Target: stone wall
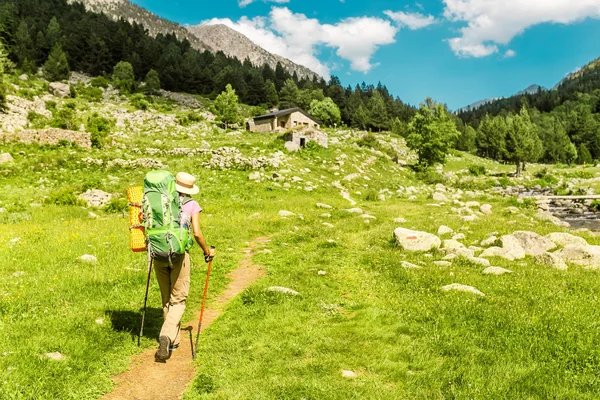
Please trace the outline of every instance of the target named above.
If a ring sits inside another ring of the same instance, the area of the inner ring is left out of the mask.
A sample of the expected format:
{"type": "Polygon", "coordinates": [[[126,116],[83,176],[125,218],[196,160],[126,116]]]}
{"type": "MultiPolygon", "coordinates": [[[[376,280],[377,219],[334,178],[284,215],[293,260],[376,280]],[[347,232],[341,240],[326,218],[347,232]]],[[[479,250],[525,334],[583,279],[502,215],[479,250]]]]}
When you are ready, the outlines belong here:
{"type": "Polygon", "coordinates": [[[266,120],[262,120],[254,121],[254,125],[252,128],[252,132],[256,132],[263,133],[272,132],[273,128],[272,123],[273,123],[273,119],[264,119],[266,120]]]}
{"type": "Polygon", "coordinates": [[[3,140],[14,141],[27,144],[37,143],[44,145],[55,145],[62,141],[74,143],[80,147],[90,149],[91,147],[91,134],[86,132],[82,132],[66,130],[55,128],[48,128],[50,129],[34,130],[25,130],[15,133],[4,134],[0,135],[3,140]]]}
{"type": "Polygon", "coordinates": [[[307,142],[313,141],[326,148],[328,147],[328,135],[325,133],[316,129],[310,128],[305,128],[305,129],[293,131],[286,135],[285,140],[296,144],[301,147],[305,146],[307,142]]]}

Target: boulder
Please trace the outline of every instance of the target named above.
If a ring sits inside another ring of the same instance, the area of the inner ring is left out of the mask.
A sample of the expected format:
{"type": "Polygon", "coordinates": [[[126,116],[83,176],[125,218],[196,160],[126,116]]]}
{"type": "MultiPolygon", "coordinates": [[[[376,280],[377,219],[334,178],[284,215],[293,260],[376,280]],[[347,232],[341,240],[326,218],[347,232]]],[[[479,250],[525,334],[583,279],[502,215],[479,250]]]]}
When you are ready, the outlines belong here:
{"type": "Polygon", "coordinates": [[[92,255],[86,254],[79,257],[79,261],[86,263],[91,263],[89,264],[97,263],[98,261],[96,257],[92,255]]]}
{"type": "Polygon", "coordinates": [[[559,227],[569,227],[570,225],[569,223],[561,220],[549,212],[545,211],[540,211],[534,216],[540,220],[544,221],[548,221],[559,227]]]}
{"type": "Polygon", "coordinates": [[[57,97],[63,97],[61,98],[69,97],[70,95],[70,85],[64,83],[58,82],[53,82],[49,84],[49,89],[50,93],[57,97]]]}
{"type": "Polygon", "coordinates": [[[260,173],[258,172],[253,172],[249,174],[248,179],[251,181],[260,181],[261,177],[260,173]]]}
{"type": "Polygon", "coordinates": [[[566,262],[566,263],[578,265],[586,267],[590,269],[600,269],[600,247],[598,246],[567,245],[562,249],[554,253],[556,255],[566,262]]]}
{"type": "Polygon", "coordinates": [[[464,233],[460,233],[455,235],[451,238],[454,240],[464,240],[466,237],[464,233]]]}
{"type": "Polygon", "coordinates": [[[300,146],[297,143],[288,141],[284,144],[285,149],[290,152],[296,152],[300,150],[300,146]]]}
{"type": "Polygon", "coordinates": [[[442,248],[445,249],[465,249],[466,247],[465,245],[461,243],[456,240],[450,239],[452,240],[444,240],[442,243],[442,248]]]}
{"type": "Polygon", "coordinates": [[[48,353],[44,354],[44,357],[53,361],[62,361],[66,360],[66,357],[62,354],[59,352],[51,352],[53,353],[48,353]]]}
{"type": "Polygon", "coordinates": [[[279,216],[284,218],[287,217],[291,217],[296,215],[295,213],[285,210],[280,210],[279,212],[279,216]]]}
{"type": "Polygon", "coordinates": [[[452,283],[454,284],[447,285],[441,288],[441,290],[446,291],[457,291],[470,293],[475,294],[480,296],[484,296],[486,295],[474,287],[460,284],[456,283],[452,283]]]}
{"type": "Polygon", "coordinates": [[[571,244],[576,245],[587,246],[588,244],[584,238],[567,233],[561,232],[554,232],[544,236],[549,240],[559,246],[564,247],[571,244]]]}
{"type": "Polygon", "coordinates": [[[295,296],[299,296],[301,294],[300,293],[292,289],[284,287],[278,286],[273,286],[266,289],[266,291],[272,292],[276,292],[289,295],[295,296]]]}
{"type": "Polygon", "coordinates": [[[10,153],[3,153],[1,154],[0,155],[0,164],[10,163],[14,162],[14,160],[10,153]]]}
{"type": "Polygon", "coordinates": [[[537,255],[535,258],[536,263],[560,270],[565,270],[568,268],[566,264],[562,258],[555,254],[548,252],[537,255]]]}
{"type": "Polygon", "coordinates": [[[489,204],[485,204],[480,207],[480,212],[487,215],[491,215],[492,213],[492,206],[489,204]]]}
{"type": "Polygon", "coordinates": [[[90,189],[85,192],[79,195],[78,198],[86,202],[88,207],[102,207],[108,203],[112,198],[112,194],[96,189],[90,189]]]}
{"type": "Polygon", "coordinates": [[[349,213],[358,214],[362,214],[365,212],[360,208],[352,208],[350,209],[345,209],[343,210],[349,213]]]}
{"type": "Polygon", "coordinates": [[[466,202],[465,207],[468,208],[477,208],[481,206],[479,202],[475,201],[468,201],[470,202],[466,202]]]}
{"type": "Polygon", "coordinates": [[[486,247],[492,246],[498,239],[496,236],[492,236],[488,238],[481,241],[480,244],[481,246],[486,247]]]}
{"type": "Polygon", "coordinates": [[[435,261],[433,264],[439,267],[448,267],[452,266],[452,264],[451,262],[446,260],[441,260],[443,261],[435,261]]]}
{"type": "Polygon", "coordinates": [[[500,238],[501,244],[502,242],[502,247],[491,247],[485,250],[481,255],[481,257],[500,257],[512,261],[525,258],[526,254],[518,239],[512,235],[507,235],[500,238]]]}
{"type": "Polygon", "coordinates": [[[18,78],[19,80],[24,81],[28,80],[29,79],[28,75],[24,73],[25,74],[21,74],[18,78]]]}
{"type": "Polygon", "coordinates": [[[489,267],[482,271],[482,274],[487,275],[501,275],[511,273],[513,272],[510,270],[499,267],[489,267]]]}
{"type": "MultiPolygon", "coordinates": [[[[513,236],[519,244],[523,249],[527,255],[535,256],[556,248],[556,245],[550,240],[534,232],[524,231],[517,231],[507,237],[513,236]]],[[[503,239],[501,237],[501,242],[503,239]]],[[[512,241],[512,237],[510,240],[512,241]]]]}
{"type": "Polygon", "coordinates": [[[402,267],[406,269],[420,269],[422,268],[418,265],[416,265],[406,261],[402,261],[401,264],[402,267]]]}
{"type": "Polygon", "coordinates": [[[443,225],[439,227],[437,234],[440,236],[448,234],[452,234],[454,231],[450,228],[444,225],[443,225]]]}
{"type": "Polygon", "coordinates": [[[491,264],[488,259],[472,256],[474,257],[467,257],[467,260],[475,264],[477,264],[485,267],[489,267],[491,264]]]}
{"type": "Polygon", "coordinates": [[[401,228],[397,228],[394,232],[394,236],[397,244],[405,250],[413,252],[426,252],[441,246],[441,242],[440,238],[430,233],[401,228]]]}
{"type": "Polygon", "coordinates": [[[435,192],[433,195],[433,200],[436,201],[444,202],[448,201],[448,200],[447,196],[443,193],[439,192],[435,192]]]}

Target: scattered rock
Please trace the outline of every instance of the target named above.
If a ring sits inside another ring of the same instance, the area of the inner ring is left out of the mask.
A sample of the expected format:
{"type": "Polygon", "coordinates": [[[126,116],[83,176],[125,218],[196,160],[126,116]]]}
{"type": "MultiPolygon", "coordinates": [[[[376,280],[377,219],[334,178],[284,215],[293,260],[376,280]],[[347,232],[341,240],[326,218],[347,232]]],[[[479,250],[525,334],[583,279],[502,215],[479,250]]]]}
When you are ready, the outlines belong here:
{"type": "MultiPolygon", "coordinates": [[[[550,240],[534,232],[524,231],[517,231],[507,237],[513,236],[519,244],[523,249],[527,255],[535,256],[556,248],[556,245],[550,240]]],[[[506,239],[500,238],[504,242],[506,239]]]]}
{"type": "Polygon", "coordinates": [[[26,273],[23,271],[18,271],[14,272],[11,276],[11,277],[16,278],[18,278],[24,275],[26,273]]]}
{"type": "Polygon", "coordinates": [[[375,216],[368,214],[363,214],[362,213],[361,218],[366,219],[374,220],[377,219],[375,216]]]}
{"type": "Polygon", "coordinates": [[[10,163],[14,162],[14,160],[10,153],[3,153],[1,154],[0,155],[0,164],[10,163]]]}
{"type": "Polygon", "coordinates": [[[266,290],[270,292],[276,292],[295,296],[299,296],[301,294],[300,293],[292,289],[284,287],[277,286],[273,286],[266,289],[266,290]]]}
{"type": "Polygon", "coordinates": [[[66,357],[59,352],[54,352],[52,353],[47,353],[43,356],[46,358],[55,361],[62,361],[66,360],[66,357]]]}
{"type": "Polygon", "coordinates": [[[318,203],[317,202],[316,207],[326,209],[332,209],[333,207],[327,204],[323,203],[318,203]]]}
{"type": "Polygon", "coordinates": [[[438,235],[440,236],[448,234],[451,234],[455,232],[450,228],[444,225],[443,225],[439,227],[438,231],[438,235]]]}
{"type": "Polygon", "coordinates": [[[571,225],[570,224],[566,222],[559,219],[549,212],[545,211],[540,211],[534,216],[540,220],[544,221],[548,221],[559,227],[568,227],[571,225]]]}
{"type": "Polygon", "coordinates": [[[80,261],[86,263],[96,263],[98,262],[97,257],[96,257],[92,255],[86,254],[79,257],[79,259],[80,261]]]}
{"type": "Polygon", "coordinates": [[[441,288],[441,290],[446,291],[457,291],[470,293],[475,294],[480,296],[484,296],[486,295],[474,287],[460,284],[456,283],[452,283],[454,284],[447,285],[441,288]]]}
{"type": "Polygon", "coordinates": [[[94,219],[98,218],[98,215],[92,212],[88,212],[88,216],[90,219],[94,219]]]}
{"type": "Polygon", "coordinates": [[[24,81],[28,80],[29,79],[28,75],[24,73],[25,74],[20,75],[18,78],[19,80],[24,81]]]}
{"type": "Polygon", "coordinates": [[[248,179],[251,181],[260,181],[261,177],[260,173],[258,172],[253,172],[249,174],[248,179]]]}
{"type": "Polygon", "coordinates": [[[279,212],[279,216],[284,218],[287,217],[291,217],[296,215],[295,213],[288,211],[284,210],[280,210],[279,212]]]}
{"type": "Polygon", "coordinates": [[[557,255],[552,253],[547,252],[537,255],[535,258],[536,263],[560,270],[565,270],[568,268],[566,264],[562,258],[557,255]]]}
{"type": "Polygon", "coordinates": [[[465,207],[468,208],[476,208],[481,207],[480,203],[475,201],[468,201],[470,202],[466,202],[465,207]]]}
{"type": "Polygon", "coordinates": [[[464,240],[466,238],[465,234],[461,233],[455,235],[451,238],[454,240],[464,240]]]}
{"type": "Polygon", "coordinates": [[[89,207],[102,207],[108,203],[111,199],[112,195],[108,193],[101,190],[95,189],[90,189],[78,196],[78,198],[86,202],[89,207]]]}
{"type": "Polygon", "coordinates": [[[324,222],[323,224],[322,222],[322,225],[327,227],[330,228],[334,228],[335,226],[333,224],[324,222]]]}
{"type": "Polygon", "coordinates": [[[452,239],[450,240],[444,240],[442,243],[442,248],[445,249],[465,249],[466,247],[465,245],[457,241],[457,240],[452,239]]]}
{"type": "Polygon", "coordinates": [[[592,269],[600,269],[600,247],[598,246],[567,245],[562,249],[554,253],[567,263],[583,266],[592,269]]]}
{"type": "Polygon", "coordinates": [[[405,261],[402,261],[401,264],[402,267],[406,269],[421,269],[421,267],[419,265],[413,264],[409,262],[405,261]]]}
{"type": "Polygon", "coordinates": [[[466,222],[471,222],[476,220],[477,218],[478,217],[474,215],[470,215],[468,216],[462,216],[461,218],[466,222]]]}
{"type": "Polygon", "coordinates": [[[64,98],[70,96],[70,85],[64,83],[58,82],[53,82],[49,84],[49,92],[55,96],[64,98]]]}
{"type": "Polygon", "coordinates": [[[567,233],[561,232],[554,232],[544,236],[548,239],[557,245],[563,247],[571,244],[576,245],[587,246],[588,244],[584,238],[567,233]]]}
{"type": "Polygon", "coordinates": [[[492,213],[492,206],[489,204],[485,204],[480,207],[480,212],[487,215],[491,215],[492,213]]]}
{"type": "Polygon", "coordinates": [[[486,247],[492,246],[498,239],[496,236],[492,236],[488,238],[481,241],[480,244],[481,246],[486,247]]]}
{"type": "Polygon", "coordinates": [[[96,324],[101,325],[105,322],[104,321],[102,318],[99,318],[95,320],[96,324]]]}
{"type": "Polygon", "coordinates": [[[319,277],[320,276],[324,276],[328,273],[326,271],[320,270],[318,272],[319,277]]]}
{"type": "Polygon", "coordinates": [[[363,214],[365,212],[360,208],[353,208],[349,209],[345,209],[343,210],[349,213],[359,214],[363,214]]]}
{"type": "Polygon", "coordinates": [[[471,257],[467,257],[467,260],[475,264],[477,264],[486,267],[488,267],[492,264],[487,259],[479,257],[473,257],[475,256],[471,257]]]}
{"type": "Polygon", "coordinates": [[[487,267],[482,273],[485,275],[501,275],[511,273],[513,272],[510,270],[499,267],[487,267]]]}
{"type": "Polygon", "coordinates": [[[411,230],[403,228],[397,228],[394,232],[394,236],[398,245],[402,247],[405,250],[415,252],[426,252],[441,246],[441,239],[430,233],[411,230]]]}
{"type": "Polygon", "coordinates": [[[392,221],[395,223],[405,223],[407,222],[405,218],[396,218],[392,221]]]}
{"type": "Polygon", "coordinates": [[[440,267],[448,267],[452,266],[452,263],[449,261],[443,260],[441,261],[434,261],[434,263],[433,264],[440,267]]]}
{"type": "Polygon", "coordinates": [[[349,370],[342,370],[342,377],[349,378],[356,378],[357,376],[358,375],[354,372],[349,370]]]}
{"type": "Polygon", "coordinates": [[[433,199],[434,201],[447,202],[448,200],[447,196],[443,193],[439,192],[435,192],[433,195],[433,199]]]}

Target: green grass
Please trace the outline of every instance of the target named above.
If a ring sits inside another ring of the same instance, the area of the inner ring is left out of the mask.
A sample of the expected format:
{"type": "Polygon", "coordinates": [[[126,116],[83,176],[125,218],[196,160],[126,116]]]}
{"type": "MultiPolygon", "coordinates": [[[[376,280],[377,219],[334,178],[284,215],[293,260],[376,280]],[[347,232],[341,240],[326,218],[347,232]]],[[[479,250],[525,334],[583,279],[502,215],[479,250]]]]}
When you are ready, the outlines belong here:
{"type": "MultiPolygon", "coordinates": [[[[531,218],[534,211],[511,200],[484,194],[476,201],[493,204],[494,214],[466,224],[451,210],[452,204],[429,207],[431,186],[418,181],[412,171],[348,142],[287,156],[281,167],[262,171],[266,177],[276,171],[290,183],[295,176],[304,181],[285,188],[282,182],[267,179],[259,183],[248,181],[248,171],[215,171],[201,167],[211,156],[150,156],[145,148],[199,147],[204,139],[213,147],[237,146],[245,157],[269,156],[283,147],[276,135],[242,133],[233,137],[224,131],[199,129],[197,124],[182,127],[175,123],[159,129],[151,124],[122,128],[124,135],[113,135],[115,143],[101,150],[84,150],[73,147],[0,144],[0,152],[10,151],[16,163],[0,165],[0,207],[7,209],[0,216],[0,330],[0,394],[2,399],[95,399],[112,390],[111,376],[128,368],[129,356],[154,347],[161,323],[160,300],[155,278],[151,284],[146,334],[139,349],[136,343],[146,279],[146,255],[129,252],[127,220],[122,214],[93,210],[100,217],[92,220],[81,205],[54,205],[62,192],[80,193],[91,187],[122,195],[128,186],[141,183],[145,170],[90,166],[81,160],[156,157],[174,171],[185,170],[199,177],[202,228],[209,243],[218,247],[209,294],[209,303],[227,286],[226,273],[237,267],[249,240],[269,235],[268,252],[255,255],[253,261],[265,265],[268,275],[229,304],[224,315],[202,333],[197,363],[198,373],[184,399],[493,399],[516,398],[596,399],[600,393],[600,336],[596,313],[599,273],[574,267],[562,272],[535,265],[533,258],[515,262],[494,259],[492,264],[514,270],[513,274],[498,277],[482,276],[482,267],[457,259],[450,268],[433,265],[443,254],[409,254],[393,244],[392,233],[398,225],[434,233],[442,223],[467,236],[463,243],[474,244],[496,231],[500,236],[521,229],[545,234],[559,229],[531,218]],[[369,222],[342,209],[352,207],[333,182],[339,181],[365,211],[378,218],[369,222]],[[442,292],[439,287],[455,282],[478,287],[487,297],[442,292]],[[273,285],[289,287],[302,293],[298,298],[264,291],[273,285]],[[418,186],[417,201],[395,195],[400,186],[418,186]],[[85,253],[97,256],[98,264],[85,264],[76,260],[85,253]],[[43,354],[57,351],[67,357],[65,361],[50,361],[43,354]],[[401,260],[421,265],[421,270],[403,270],[401,260]],[[286,209],[302,216],[281,219],[277,211],[286,209]],[[503,209],[518,204],[521,214],[511,215],[503,209]],[[356,372],[357,378],[342,378],[342,369],[356,372]],[[316,202],[330,203],[332,210],[317,209],[316,202]],[[392,222],[397,217],[407,218],[403,225],[392,222]],[[304,191],[310,181],[315,190],[304,191]]],[[[509,173],[514,168],[461,153],[461,158],[451,157],[443,172],[458,173],[447,185],[484,190],[489,187],[490,176],[470,177],[467,169],[470,164],[484,165],[488,173],[509,173]]],[[[197,246],[192,251],[192,284],[186,321],[199,306],[206,267],[197,246]]],[[[559,178],[574,179],[579,168],[549,168],[559,178]]],[[[534,183],[534,172],[545,166],[532,166],[522,180],[510,180],[511,184],[534,183]]],[[[581,233],[591,244],[600,244],[600,239],[589,233],[581,233]]],[[[177,116],[189,112],[173,106],[177,116]]],[[[101,114],[104,105],[90,105],[101,114]]],[[[595,176],[599,170],[585,168],[595,176]]],[[[583,180],[578,185],[597,184],[583,180]]]]}

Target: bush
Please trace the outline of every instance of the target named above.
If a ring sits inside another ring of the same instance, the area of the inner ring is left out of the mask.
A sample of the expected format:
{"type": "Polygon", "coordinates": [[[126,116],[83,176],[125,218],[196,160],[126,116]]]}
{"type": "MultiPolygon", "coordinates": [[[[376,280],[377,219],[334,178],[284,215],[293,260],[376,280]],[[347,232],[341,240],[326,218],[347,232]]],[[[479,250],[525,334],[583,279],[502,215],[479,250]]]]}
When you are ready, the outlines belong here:
{"type": "Polygon", "coordinates": [[[366,201],[377,201],[378,199],[378,193],[374,190],[369,190],[364,197],[366,201]]]}
{"type": "Polygon", "coordinates": [[[72,101],[68,101],[57,111],[53,111],[53,118],[51,122],[51,126],[57,128],[73,130],[78,130],[78,125],[76,117],[76,103],[72,101]]]}
{"type": "Polygon", "coordinates": [[[129,100],[130,104],[137,109],[146,111],[150,107],[150,103],[148,102],[143,94],[138,93],[131,96],[129,100]]]}
{"type": "Polygon", "coordinates": [[[438,172],[431,168],[429,168],[422,171],[417,172],[416,175],[417,179],[421,180],[430,185],[441,183],[445,183],[446,179],[443,174],[438,172]]]}
{"type": "Polygon", "coordinates": [[[94,113],[89,117],[86,125],[87,131],[91,133],[91,137],[92,147],[98,148],[102,148],[105,142],[105,140],[111,131],[114,124],[113,120],[103,117],[101,117],[98,113],[94,113]]]}
{"type": "Polygon", "coordinates": [[[33,111],[29,111],[27,118],[28,121],[31,129],[41,129],[47,127],[50,122],[50,120],[44,116],[40,114],[33,111]]]}
{"type": "Polygon", "coordinates": [[[485,166],[481,165],[473,164],[468,167],[469,173],[474,176],[481,176],[486,175],[487,172],[485,166]]]}
{"type": "Polygon", "coordinates": [[[108,213],[123,213],[127,211],[129,204],[127,200],[118,198],[112,198],[111,201],[104,206],[103,210],[108,213]]]}
{"type": "Polygon", "coordinates": [[[45,204],[61,205],[61,206],[68,205],[86,205],[84,201],[77,198],[77,197],[73,192],[73,190],[69,188],[65,188],[55,192],[51,193],[44,201],[45,204]]]}
{"type": "Polygon", "coordinates": [[[102,90],[96,87],[88,86],[90,87],[83,87],[79,89],[78,90],[78,95],[83,98],[89,101],[94,102],[98,102],[102,100],[103,98],[103,94],[102,90]]]}
{"type": "Polygon", "coordinates": [[[186,114],[181,116],[178,116],[177,121],[180,125],[184,126],[188,126],[203,121],[204,119],[200,114],[192,112],[190,112],[186,114]]]}
{"type": "Polygon", "coordinates": [[[357,141],[356,144],[361,147],[369,147],[376,148],[378,144],[376,137],[371,133],[369,133],[357,141]]]}
{"type": "Polygon", "coordinates": [[[100,76],[94,78],[90,81],[90,85],[95,88],[104,88],[104,89],[108,88],[109,84],[109,82],[107,78],[100,76]]]}

